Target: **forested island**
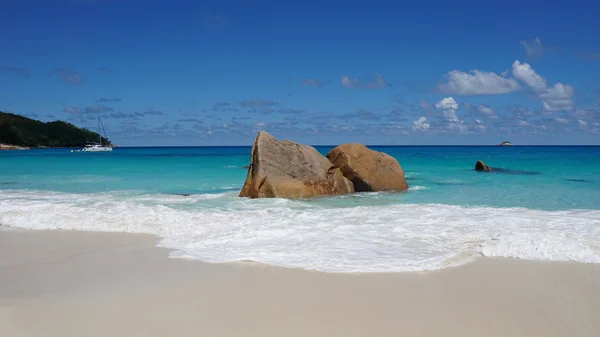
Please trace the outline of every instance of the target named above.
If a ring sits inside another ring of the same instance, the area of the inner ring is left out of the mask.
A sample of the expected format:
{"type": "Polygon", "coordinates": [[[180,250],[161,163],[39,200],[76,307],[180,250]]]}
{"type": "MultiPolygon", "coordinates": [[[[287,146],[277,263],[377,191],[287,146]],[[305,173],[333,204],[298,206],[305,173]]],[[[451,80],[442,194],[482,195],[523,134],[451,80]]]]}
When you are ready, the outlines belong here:
{"type": "Polygon", "coordinates": [[[98,143],[100,138],[103,145],[108,145],[112,146],[111,142],[97,133],[84,128],[80,128],[72,124],[63,121],[43,122],[15,114],[0,112],[0,150],[5,149],[39,148],[48,147],[82,147],[89,143],[98,143]]]}

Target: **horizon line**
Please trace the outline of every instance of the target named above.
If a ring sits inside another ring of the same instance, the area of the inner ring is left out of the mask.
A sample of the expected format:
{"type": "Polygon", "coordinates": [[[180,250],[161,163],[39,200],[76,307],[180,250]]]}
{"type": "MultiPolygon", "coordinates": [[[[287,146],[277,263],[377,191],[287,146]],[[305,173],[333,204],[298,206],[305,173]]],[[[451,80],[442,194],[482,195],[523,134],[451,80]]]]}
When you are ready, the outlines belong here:
{"type": "MultiPolygon", "coordinates": [[[[477,145],[459,144],[441,144],[429,145],[425,144],[403,145],[379,144],[364,144],[365,146],[382,147],[600,147],[600,144],[526,144],[503,146],[496,144],[477,145]]],[[[171,148],[175,147],[182,148],[211,147],[251,147],[254,145],[133,145],[121,146],[117,145],[116,148],[171,148]]],[[[335,147],[342,144],[338,144],[335,145],[331,144],[325,145],[303,144],[315,147],[335,147]]]]}

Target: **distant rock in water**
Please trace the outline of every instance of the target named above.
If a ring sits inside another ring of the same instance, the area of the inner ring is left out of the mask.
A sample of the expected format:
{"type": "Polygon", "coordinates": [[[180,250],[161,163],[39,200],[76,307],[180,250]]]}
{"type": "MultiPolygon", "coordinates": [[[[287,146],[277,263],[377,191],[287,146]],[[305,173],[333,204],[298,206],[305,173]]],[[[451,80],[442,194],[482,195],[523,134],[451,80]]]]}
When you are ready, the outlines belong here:
{"type": "Polygon", "coordinates": [[[534,172],[519,170],[508,169],[502,168],[490,167],[483,162],[484,161],[478,160],[475,166],[475,170],[478,171],[485,172],[502,173],[506,174],[525,175],[536,175],[541,173],[539,172],[534,172]]]}
{"type": "Polygon", "coordinates": [[[248,165],[242,167],[245,169],[249,169],[251,167],[248,165]]]}
{"type": "Polygon", "coordinates": [[[370,149],[363,144],[353,143],[340,145],[328,152],[327,157],[335,167],[339,168],[345,177],[351,180],[356,192],[404,191],[408,190],[408,185],[404,176],[404,172],[398,161],[390,155],[370,149]]]}
{"type": "Polygon", "coordinates": [[[492,168],[485,164],[483,161],[479,160],[478,160],[475,166],[475,170],[478,171],[492,171],[492,168]]]}
{"type": "Polygon", "coordinates": [[[246,181],[239,195],[240,197],[261,198],[301,198],[328,195],[340,195],[354,192],[354,187],[350,180],[344,177],[340,169],[333,166],[330,161],[321,154],[313,147],[285,140],[279,141],[264,131],[260,131],[256,138],[251,151],[251,162],[246,181]]]}

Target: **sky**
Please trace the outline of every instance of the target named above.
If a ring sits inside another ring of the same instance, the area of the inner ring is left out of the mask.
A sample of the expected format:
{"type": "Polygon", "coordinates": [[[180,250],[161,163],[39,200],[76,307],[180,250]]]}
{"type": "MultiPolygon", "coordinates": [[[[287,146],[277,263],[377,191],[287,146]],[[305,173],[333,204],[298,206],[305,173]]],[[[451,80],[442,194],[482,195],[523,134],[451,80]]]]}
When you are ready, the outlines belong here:
{"type": "Polygon", "coordinates": [[[158,146],[251,145],[259,129],[278,137],[315,145],[333,145],[351,141],[374,145],[489,145],[508,140],[515,144],[600,144],[600,24],[596,16],[600,9],[598,1],[376,1],[317,1],[65,0],[0,0],[0,111],[16,113],[43,121],[64,120],[97,132],[97,115],[101,116],[108,138],[118,146],[158,146]]]}

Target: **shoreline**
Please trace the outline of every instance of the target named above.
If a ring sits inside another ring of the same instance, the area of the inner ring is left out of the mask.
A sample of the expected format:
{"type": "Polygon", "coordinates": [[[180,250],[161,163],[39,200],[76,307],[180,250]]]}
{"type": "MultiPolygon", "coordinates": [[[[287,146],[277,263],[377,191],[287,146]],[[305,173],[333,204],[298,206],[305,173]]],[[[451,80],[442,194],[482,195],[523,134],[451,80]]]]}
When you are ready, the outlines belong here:
{"type": "Polygon", "coordinates": [[[0,144],[0,150],[8,150],[6,151],[14,150],[28,150],[32,149],[30,147],[26,147],[14,145],[6,144],[0,144]]]}
{"type": "Polygon", "coordinates": [[[600,266],[573,262],[548,262],[495,258],[479,258],[469,264],[436,271],[385,273],[326,273],[243,262],[214,264],[167,257],[171,249],[155,247],[158,238],[153,235],[49,230],[39,231],[14,228],[0,228],[0,336],[199,336],[399,336],[552,336],[597,336],[600,328],[600,266]]]}
{"type": "Polygon", "coordinates": [[[0,237],[3,232],[10,233],[28,233],[32,234],[41,233],[66,233],[63,235],[72,235],[76,236],[82,234],[88,236],[101,235],[132,237],[144,237],[148,240],[152,241],[152,247],[166,252],[165,257],[171,260],[178,260],[191,263],[198,263],[210,266],[226,266],[230,265],[253,266],[303,272],[328,274],[337,275],[385,275],[408,274],[416,273],[421,274],[435,273],[442,272],[456,268],[461,268],[468,265],[482,261],[522,261],[523,263],[546,264],[585,265],[598,267],[600,272],[600,263],[562,260],[543,260],[507,257],[487,256],[474,256],[460,264],[456,265],[449,265],[442,268],[433,269],[411,270],[383,271],[333,271],[282,265],[271,264],[255,260],[237,260],[218,262],[208,261],[197,258],[185,256],[171,256],[171,253],[179,251],[177,249],[159,245],[164,238],[152,233],[142,233],[111,231],[97,231],[74,229],[63,229],[59,228],[49,229],[35,229],[9,226],[0,224],[0,237]]]}
{"type": "MultiPolygon", "coordinates": [[[[173,259],[203,261],[209,263],[234,263],[246,261],[278,267],[344,274],[415,272],[442,270],[468,264],[480,257],[521,259],[527,261],[571,262],[600,265],[597,248],[593,243],[599,232],[593,229],[599,225],[600,210],[555,210],[551,211],[509,208],[469,207],[440,204],[398,204],[375,207],[366,217],[362,215],[365,211],[354,206],[333,211],[326,209],[313,215],[319,221],[333,217],[339,220],[328,220],[328,228],[281,226],[277,223],[295,212],[289,211],[275,216],[250,218],[247,229],[235,223],[240,216],[254,213],[227,208],[208,217],[202,212],[188,212],[189,204],[215,199],[219,205],[240,201],[236,192],[229,191],[217,193],[209,198],[173,195],[129,195],[135,206],[122,209],[120,201],[88,194],[86,205],[101,200],[108,207],[118,209],[118,213],[98,214],[90,207],[78,207],[76,212],[63,213],[65,206],[80,196],[76,194],[36,191],[23,192],[10,188],[19,181],[0,182],[5,188],[0,193],[0,203],[4,209],[0,214],[0,230],[9,226],[25,230],[46,230],[135,234],[140,233],[153,235],[156,247],[169,249],[173,259]],[[385,235],[390,239],[380,240],[381,234],[369,235],[375,227],[343,226],[350,221],[365,221],[370,214],[378,214],[385,208],[388,219],[407,217],[403,224],[395,224],[400,230],[419,231],[418,239],[424,250],[415,252],[409,249],[416,241],[409,235],[394,236],[394,232],[388,229],[385,235]],[[465,238],[462,231],[454,229],[455,222],[435,228],[421,228],[420,223],[450,216],[461,222],[480,217],[497,216],[497,221],[470,232],[470,237],[465,238]],[[495,231],[507,212],[518,216],[516,224],[504,230],[509,234],[498,235],[495,231]],[[549,233],[535,234],[530,228],[544,228],[546,219],[552,219],[555,225],[549,233]],[[269,235],[280,235],[287,234],[283,239],[292,244],[271,243],[269,235]],[[155,214],[154,207],[163,203],[177,205],[155,214]],[[329,228],[343,228],[350,235],[331,235],[329,228]],[[72,215],[86,212],[94,214],[94,219],[77,218],[72,215]],[[356,251],[348,251],[341,256],[337,250],[352,246],[356,251]],[[455,230],[438,237],[438,231],[447,228],[455,230]],[[260,226],[266,220],[276,225],[266,228],[260,226]],[[198,221],[205,221],[201,227],[189,225],[198,221]],[[438,240],[435,245],[428,245],[428,238],[438,240]],[[532,235],[539,239],[531,241],[522,240],[532,235]],[[582,234],[590,226],[591,237],[582,234]],[[149,216],[145,203],[151,199],[149,216]],[[19,206],[18,200],[33,200],[19,206]],[[571,235],[552,235],[572,231],[571,235]],[[223,219],[229,220],[226,226],[221,223],[223,219]],[[34,213],[29,205],[36,206],[34,213]],[[324,237],[330,244],[323,244],[324,237]]],[[[257,204],[248,208],[255,210],[265,206],[257,204]]]]}
{"type": "MultiPolygon", "coordinates": [[[[60,146],[52,147],[46,146],[42,146],[30,147],[14,145],[6,144],[0,144],[0,150],[5,150],[9,151],[18,150],[26,150],[47,149],[77,149],[85,147],[85,146],[64,147],[60,146]]],[[[112,148],[117,148],[118,146],[113,145],[112,148]]]]}

